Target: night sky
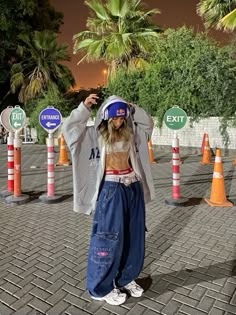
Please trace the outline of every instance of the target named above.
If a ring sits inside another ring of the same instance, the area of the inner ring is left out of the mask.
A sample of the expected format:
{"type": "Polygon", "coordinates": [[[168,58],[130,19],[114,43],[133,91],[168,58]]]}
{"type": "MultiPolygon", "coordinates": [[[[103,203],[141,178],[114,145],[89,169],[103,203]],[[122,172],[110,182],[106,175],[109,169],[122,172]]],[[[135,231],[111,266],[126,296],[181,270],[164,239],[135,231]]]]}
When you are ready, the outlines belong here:
{"type": "MultiPolygon", "coordinates": [[[[79,55],[73,55],[73,43],[72,39],[73,35],[83,30],[86,30],[86,22],[88,15],[88,8],[84,4],[84,0],[49,0],[53,7],[54,6],[57,11],[63,12],[64,16],[64,23],[60,29],[59,42],[68,45],[71,56],[71,61],[65,64],[71,69],[76,80],[76,88],[83,88],[96,87],[98,84],[103,85],[104,81],[104,75],[103,70],[106,69],[106,65],[102,63],[83,63],[78,66],[77,63],[79,59],[79,55]]],[[[162,12],[155,17],[156,23],[163,28],[177,28],[184,25],[193,27],[195,31],[203,31],[204,27],[201,18],[196,13],[196,5],[200,0],[142,0],[147,9],[157,8],[162,12]]],[[[229,35],[221,31],[211,30],[209,34],[221,43],[227,42],[229,35]]]]}

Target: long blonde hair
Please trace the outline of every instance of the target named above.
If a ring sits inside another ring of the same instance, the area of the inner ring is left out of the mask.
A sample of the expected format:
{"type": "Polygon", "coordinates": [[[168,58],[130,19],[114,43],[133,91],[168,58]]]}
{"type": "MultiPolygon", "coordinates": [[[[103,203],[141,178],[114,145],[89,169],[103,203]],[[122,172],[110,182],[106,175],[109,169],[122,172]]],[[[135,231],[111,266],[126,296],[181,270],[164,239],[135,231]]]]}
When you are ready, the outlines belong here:
{"type": "Polygon", "coordinates": [[[132,134],[132,130],[129,126],[127,122],[127,119],[124,119],[124,121],[122,125],[121,125],[119,129],[115,129],[113,125],[112,118],[108,119],[110,120],[103,120],[99,127],[99,131],[106,145],[107,144],[111,147],[113,143],[117,141],[124,141],[128,142],[131,141],[133,135],[132,134]]]}

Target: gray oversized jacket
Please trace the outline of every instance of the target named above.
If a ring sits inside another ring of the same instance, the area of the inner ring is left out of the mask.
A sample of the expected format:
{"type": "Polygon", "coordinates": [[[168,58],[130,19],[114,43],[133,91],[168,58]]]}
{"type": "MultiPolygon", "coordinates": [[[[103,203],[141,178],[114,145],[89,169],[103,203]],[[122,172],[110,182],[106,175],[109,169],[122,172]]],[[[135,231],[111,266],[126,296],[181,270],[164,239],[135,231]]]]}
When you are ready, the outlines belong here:
{"type": "MultiPolygon", "coordinates": [[[[62,128],[62,132],[71,154],[72,161],[73,179],[74,205],[74,211],[90,215],[95,210],[96,202],[99,190],[100,184],[103,178],[105,163],[105,148],[99,140],[99,132],[97,129],[102,120],[102,112],[109,104],[112,99],[118,96],[111,96],[105,101],[99,109],[96,116],[95,122],[93,126],[88,126],[87,123],[91,113],[81,101],[77,108],[72,111],[69,117],[65,119],[62,128]]],[[[136,105],[132,105],[135,109],[134,113],[128,118],[128,124],[132,127],[134,134],[134,144],[131,145],[130,156],[132,167],[137,175],[141,179],[143,187],[145,203],[147,203],[154,198],[154,189],[150,166],[147,142],[151,137],[153,126],[153,120],[144,110],[136,105]]]]}

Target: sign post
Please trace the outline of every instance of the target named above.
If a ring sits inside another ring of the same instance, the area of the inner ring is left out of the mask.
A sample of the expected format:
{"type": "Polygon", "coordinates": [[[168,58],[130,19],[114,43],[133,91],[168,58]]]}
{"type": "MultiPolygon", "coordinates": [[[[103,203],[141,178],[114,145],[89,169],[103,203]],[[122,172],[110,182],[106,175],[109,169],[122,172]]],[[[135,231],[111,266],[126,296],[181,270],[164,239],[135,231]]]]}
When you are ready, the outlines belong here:
{"type": "Polygon", "coordinates": [[[60,111],[53,107],[48,107],[46,108],[40,112],[39,117],[39,122],[43,129],[44,129],[48,132],[47,145],[47,194],[44,194],[39,197],[40,200],[45,203],[54,203],[58,202],[62,200],[62,196],[55,195],[54,172],[54,140],[53,133],[54,133],[56,129],[58,129],[61,124],[62,118],[60,111]]]}
{"type": "Polygon", "coordinates": [[[174,130],[174,136],[172,142],[172,198],[166,199],[165,202],[166,204],[176,206],[181,206],[187,203],[189,199],[182,197],[180,197],[180,176],[179,167],[180,163],[179,150],[179,140],[176,131],[184,127],[187,121],[187,115],[185,111],[177,106],[173,106],[172,108],[168,109],[164,115],[164,121],[167,127],[170,129],[174,130]]]}
{"type": "Polygon", "coordinates": [[[9,117],[11,112],[13,108],[12,106],[8,106],[8,107],[4,109],[1,113],[0,119],[3,126],[8,132],[7,141],[7,154],[8,158],[7,163],[8,176],[7,185],[7,190],[1,191],[0,194],[1,198],[5,198],[13,194],[14,188],[14,131],[11,127],[9,121],[9,117]]]}
{"type": "Polygon", "coordinates": [[[14,193],[13,195],[6,198],[5,201],[8,203],[18,204],[23,204],[29,201],[29,196],[25,194],[22,194],[21,187],[21,144],[20,133],[26,123],[26,116],[24,110],[18,105],[16,105],[11,111],[9,117],[9,123],[15,134],[14,141],[14,193]]]}

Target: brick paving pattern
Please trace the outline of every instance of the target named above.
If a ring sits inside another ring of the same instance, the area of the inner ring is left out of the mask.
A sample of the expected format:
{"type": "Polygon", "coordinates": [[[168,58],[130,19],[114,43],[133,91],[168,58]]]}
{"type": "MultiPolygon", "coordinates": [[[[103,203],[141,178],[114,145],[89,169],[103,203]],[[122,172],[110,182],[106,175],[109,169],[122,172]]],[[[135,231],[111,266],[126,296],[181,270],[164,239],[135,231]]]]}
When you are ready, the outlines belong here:
{"type": "MultiPolygon", "coordinates": [[[[144,287],[145,293],[140,299],[129,298],[123,306],[111,306],[103,302],[93,301],[85,290],[86,264],[87,253],[92,217],[77,214],[72,211],[72,177],[71,166],[55,168],[55,191],[64,197],[63,201],[55,204],[44,204],[37,198],[46,191],[47,172],[46,167],[46,147],[38,145],[22,145],[22,191],[30,196],[30,202],[22,205],[7,205],[2,198],[0,202],[0,315],[38,315],[42,314],[53,315],[86,315],[90,314],[101,315],[161,315],[232,315],[236,313],[236,207],[209,207],[202,198],[210,196],[213,166],[199,164],[201,157],[197,155],[186,155],[181,157],[184,163],[180,166],[181,182],[181,195],[189,199],[187,205],[183,207],[167,206],[164,201],[171,196],[172,183],[171,174],[171,152],[155,152],[158,163],[152,165],[156,196],[155,200],[148,205],[146,217],[148,231],[146,235],[146,253],[144,266],[138,282],[144,287]]],[[[234,156],[223,157],[225,188],[228,198],[236,203],[236,178],[235,167],[232,163],[234,156]]],[[[6,145],[0,145],[0,192],[7,189],[7,156],[6,145]]]]}

